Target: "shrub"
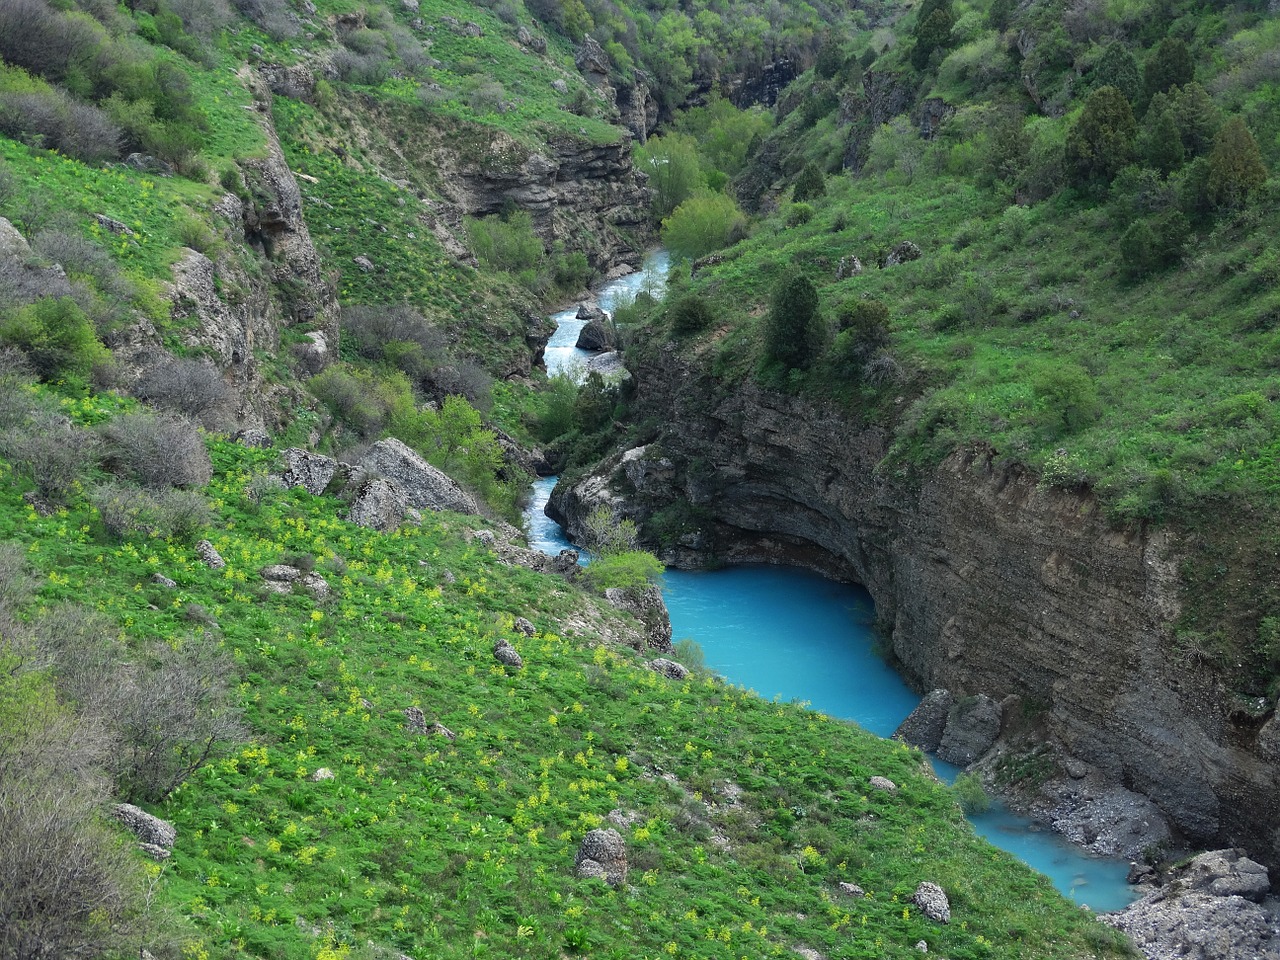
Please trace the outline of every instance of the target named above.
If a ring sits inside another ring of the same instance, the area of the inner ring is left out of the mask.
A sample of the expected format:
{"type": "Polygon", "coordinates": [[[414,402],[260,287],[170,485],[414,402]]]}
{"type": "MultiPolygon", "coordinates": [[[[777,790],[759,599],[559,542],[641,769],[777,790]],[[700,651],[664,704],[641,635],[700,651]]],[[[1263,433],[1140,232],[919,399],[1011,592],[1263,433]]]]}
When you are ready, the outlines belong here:
{"type": "Polygon", "coordinates": [[[805,275],[797,271],[792,271],[783,277],[774,288],[771,307],[764,324],[764,347],[766,359],[780,364],[787,369],[807,368],[820,350],[824,330],[820,316],[817,290],[805,275]]]}
{"type": "Polygon", "coordinates": [[[91,105],[76,101],[54,87],[30,92],[0,92],[0,133],[33,146],[57,150],[90,164],[96,164],[119,156],[123,132],[105,112],[91,105]]]}
{"type": "Polygon", "coordinates": [[[715,321],[715,316],[708,301],[702,296],[692,291],[673,299],[667,307],[667,315],[671,323],[672,331],[678,335],[689,335],[698,333],[712,326],[715,321]]]}
{"type": "Polygon", "coordinates": [[[584,546],[596,556],[606,556],[634,552],[638,549],[638,532],[635,522],[628,518],[620,518],[610,506],[601,505],[591,512],[586,519],[583,531],[584,546]]]}
{"type": "Polygon", "coordinates": [[[35,372],[44,380],[52,380],[65,376],[89,378],[95,366],[108,362],[110,355],[106,348],[97,338],[91,322],[74,300],[68,297],[42,299],[15,311],[0,322],[0,341],[23,351],[35,372]]]}
{"type": "Polygon", "coordinates": [[[685,201],[668,217],[662,221],[662,237],[673,256],[693,260],[727,246],[733,236],[745,226],[745,218],[735,201],[725,194],[712,193],[693,197],[685,201]]]}
{"type": "Polygon", "coordinates": [[[585,569],[583,578],[591,588],[600,591],[612,588],[635,589],[646,586],[656,581],[664,571],[663,565],[653,554],[643,551],[628,551],[595,558],[585,569]]]}
{"type": "Polygon", "coordinates": [[[0,447],[15,473],[34,483],[37,491],[44,499],[56,504],[67,504],[86,470],[95,462],[101,448],[99,438],[91,432],[75,426],[60,415],[39,411],[22,424],[11,428],[0,435],[0,447]]]}
{"type": "Polygon", "coordinates": [[[1034,375],[1032,387],[1038,402],[1046,411],[1054,423],[1067,430],[1074,430],[1084,426],[1096,419],[1101,411],[1095,386],[1092,379],[1085,370],[1073,364],[1062,363],[1043,368],[1034,375]]]}
{"type": "Polygon", "coordinates": [[[820,169],[814,163],[808,162],[803,168],[794,185],[792,197],[794,202],[799,203],[823,196],[826,191],[825,177],[820,169]]]}
{"type": "Polygon", "coordinates": [[[1267,173],[1257,142],[1241,117],[1235,116],[1228,120],[1217,133],[1208,161],[1208,196],[1211,202],[1220,207],[1235,208],[1243,207],[1250,197],[1266,182],[1267,173]]]}
{"type": "Polygon", "coordinates": [[[1084,185],[1100,181],[1108,184],[1118,171],[1133,160],[1135,151],[1136,124],[1131,105],[1115,87],[1102,87],[1090,94],[1084,108],[1069,129],[1065,149],[1067,167],[1076,183],[1084,185]]]}
{"type": "Polygon", "coordinates": [[[492,216],[481,219],[467,218],[465,225],[471,246],[478,259],[489,267],[514,273],[538,267],[545,255],[545,248],[533,229],[532,216],[528,211],[514,211],[506,217],[492,216]]]}
{"type": "Polygon", "coordinates": [[[812,219],[814,215],[814,208],[807,203],[795,203],[788,209],[786,221],[788,227],[794,227],[803,225],[809,223],[812,219]]]}
{"type": "Polygon", "coordinates": [[[963,811],[968,815],[980,814],[986,812],[991,807],[991,801],[984,787],[980,773],[963,773],[958,775],[952,787],[952,792],[963,811]]]}
{"type": "Polygon", "coordinates": [[[226,383],[211,360],[170,358],[146,368],[134,387],[135,396],[155,406],[199,421],[207,429],[218,429],[225,426],[231,417],[231,408],[235,398],[233,391],[226,383]]]}
{"type": "Polygon", "coordinates": [[[134,477],[148,487],[156,488],[177,487],[200,487],[208,483],[212,474],[211,460],[203,439],[195,423],[184,417],[171,413],[139,412],[116,417],[105,425],[102,432],[107,444],[107,462],[113,471],[134,477]]]}
{"type": "Polygon", "coordinates": [[[151,491],[125,484],[109,483],[95,488],[89,496],[106,530],[117,538],[138,535],[191,542],[199,532],[211,522],[212,514],[204,497],[195,491],[171,490],[151,491]]]}
{"type": "Polygon", "coordinates": [[[848,332],[851,343],[856,349],[858,355],[864,357],[887,345],[889,341],[889,331],[888,327],[889,313],[888,306],[881,301],[873,299],[863,299],[846,303],[841,309],[837,318],[837,328],[843,332],[848,332]]]}
{"type": "Polygon", "coordinates": [[[236,9],[276,41],[296,37],[301,31],[298,16],[291,11],[288,0],[232,0],[236,9]]]}

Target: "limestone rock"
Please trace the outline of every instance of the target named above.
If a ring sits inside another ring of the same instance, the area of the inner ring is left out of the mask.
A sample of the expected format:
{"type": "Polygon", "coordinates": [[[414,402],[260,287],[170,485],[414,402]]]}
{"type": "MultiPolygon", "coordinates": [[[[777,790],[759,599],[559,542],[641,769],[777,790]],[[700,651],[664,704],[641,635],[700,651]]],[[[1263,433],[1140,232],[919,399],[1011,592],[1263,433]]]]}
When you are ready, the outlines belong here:
{"type": "Polygon", "coordinates": [[[367,479],[360,487],[348,510],[347,519],[351,522],[363,527],[383,532],[395,530],[403,522],[407,505],[405,498],[398,488],[383,478],[367,479]]]}
{"type": "Polygon", "coordinates": [[[324,600],[330,595],[331,589],[329,584],[325,578],[319,574],[314,572],[309,572],[303,576],[301,582],[304,588],[317,600],[324,600]]]}
{"type": "Polygon", "coordinates": [[[270,437],[265,431],[255,428],[247,428],[234,432],[232,439],[243,446],[261,449],[266,449],[272,447],[272,441],[270,437]]]}
{"type": "Polygon", "coordinates": [[[175,589],[177,585],[176,581],[160,573],[154,573],[151,578],[151,582],[168,589],[175,589]]]}
{"type": "Polygon", "coordinates": [[[921,910],[929,919],[942,923],[949,923],[951,915],[949,901],[946,894],[941,887],[931,882],[921,882],[912,897],[911,902],[921,910]]]}
{"type": "Polygon", "coordinates": [[[860,885],[842,881],[837,884],[837,889],[842,895],[858,898],[865,897],[865,891],[860,885]]]}
{"type": "Polygon", "coordinates": [[[499,662],[507,666],[519,669],[523,667],[523,660],[510,642],[504,639],[500,639],[494,643],[493,652],[494,658],[499,662]]]}
{"type": "Polygon", "coordinates": [[[451,742],[456,740],[456,733],[437,721],[432,724],[429,731],[431,734],[443,737],[451,742]]]}
{"type": "Polygon", "coordinates": [[[139,849],[154,860],[159,861],[163,861],[171,858],[171,851],[159,845],[144,842],[137,845],[139,849]]]}
{"type": "Polygon", "coordinates": [[[176,839],[176,828],[171,824],[152,815],[132,804],[122,803],[113,807],[113,816],[144,843],[153,845],[168,850],[172,848],[176,839]]]}
{"type": "Polygon", "coordinates": [[[406,729],[409,733],[423,735],[427,734],[427,728],[424,714],[420,707],[412,706],[404,709],[404,714],[406,719],[405,724],[406,729]]]}
{"type": "Polygon", "coordinates": [[[200,540],[195,547],[196,553],[201,562],[211,569],[221,569],[226,566],[225,562],[211,542],[207,540],[200,540]]]}
{"type": "Polygon", "coordinates": [[[646,663],[647,668],[662,675],[674,680],[683,680],[688,676],[689,672],[687,668],[680,663],[664,658],[656,658],[646,663]]]}
{"type": "Polygon", "coordinates": [[[1001,706],[985,694],[960,700],[953,704],[947,715],[946,726],[937,750],[937,756],[946,762],[963,767],[968,766],[989,750],[999,735],[1002,715],[1001,706]]]}
{"type": "Polygon", "coordinates": [[[335,778],[333,771],[329,768],[325,767],[321,767],[312,773],[309,779],[313,782],[319,782],[327,780],[331,780],[335,778]]]}
{"type": "Polygon", "coordinates": [[[286,469],[283,474],[284,483],[290,487],[301,486],[313,495],[318,496],[323,494],[338,471],[339,465],[337,461],[331,458],[310,452],[301,448],[288,448],[283,455],[286,469]]]}
{"type": "Polygon", "coordinates": [[[593,829],[585,835],[576,854],[575,863],[581,875],[584,862],[593,862],[604,870],[604,879],[612,886],[618,886],[625,882],[628,870],[627,855],[625,843],[620,834],[613,828],[593,829]]]}
{"type": "Polygon", "coordinates": [[[536,53],[540,54],[544,54],[547,48],[547,44],[545,38],[531,31],[526,27],[522,25],[517,29],[517,42],[536,53]]]}
{"type": "Polygon", "coordinates": [[[94,214],[93,217],[97,224],[105,230],[117,236],[134,236],[135,232],[125,224],[119,221],[102,214],[94,214]]]}
{"type": "Polygon", "coordinates": [[[920,703],[900,725],[894,733],[893,738],[918,747],[926,752],[932,753],[937,750],[941,742],[946,725],[948,714],[954,704],[954,698],[948,690],[936,689],[926,695],[920,703]]]}
{"type": "Polygon", "coordinates": [[[367,273],[373,271],[375,267],[374,263],[366,256],[362,255],[358,255],[353,258],[353,262],[361,272],[367,273]]]}
{"type": "Polygon", "coordinates": [[[1085,778],[1049,781],[1040,788],[1041,799],[1033,803],[1033,812],[1070,840],[1100,855],[1133,860],[1143,859],[1147,850],[1167,845],[1171,839],[1170,828],[1160,808],[1149,799],[1123,787],[1108,782],[1102,776],[1095,774],[1085,778]]]}
{"type": "Polygon", "coordinates": [[[28,257],[31,251],[28,243],[21,233],[12,224],[9,220],[0,217],[0,258],[17,258],[22,259],[28,257]]]}
{"type": "Polygon", "coordinates": [[[523,617],[516,617],[514,621],[514,628],[525,636],[530,638],[536,634],[536,628],[529,620],[523,617]]]}
{"type": "Polygon", "coordinates": [[[283,564],[267,565],[259,571],[264,580],[286,583],[292,584],[302,578],[302,571],[296,567],[283,564]]]}
{"type": "Polygon", "coordinates": [[[838,260],[835,276],[836,281],[841,280],[851,277],[860,275],[863,271],[863,265],[860,259],[854,255],[847,255],[838,260]]]}
{"type": "Polygon", "coordinates": [[[379,441],[361,460],[358,467],[386,479],[400,490],[408,505],[421,509],[448,510],[475,515],[480,512],[475,500],[460,488],[458,484],[442,472],[429,464],[413,450],[394,437],[379,441]]]}
{"type": "Polygon", "coordinates": [[[314,100],[317,81],[313,72],[305,63],[290,65],[263,64],[257,68],[273,94],[309,102],[314,100]]]}
{"type": "Polygon", "coordinates": [[[552,81],[551,85],[554,90],[559,93],[567,93],[568,89],[568,85],[566,81],[561,78],[558,78],[552,81]]]}
{"type": "Polygon", "coordinates": [[[1267,868],[1244,855],[1244,851],[1239,849],[1227,849],[1204,853],[1196,857],[1181,871],[1179,882],[1190,889],[1221,897],[1238,896],[1257,903],[1262,902],[1270,890],[1269,874],[1267,868]]]}
{"type": "Polygon", "coordinates": [[[670,618],[660,590],[656,585],[649,584],[639,588],[610,588],[605,591],[605,599],[616,608],[632,614],[645,625],[647,632],[647,647],[667,654],[673,651],[670,618]]]}
{"type": "Polygon", "coordinates": [[[608,882],[608,874],[603,865],[592,859],[585,859],[578,861],[575,865],[575,871],[577,876],[584,879],[600,879],[608,882]]]}
{"type": "Polygon", "coordinates": [[[912,242],[904,240],[898,243],[887,256],[884,264],[886,268],[914,261],[923,256],[920,248],[912,242]]]}
{"type": "Polygon", "coordinates": [[[577,349],[594,352],[610,350],[615,346],[613,333],[602,319],[591,319],[582,327],[576,342],[577,349]]]}
{"type": "Polygon", "coordinates": [[[896,793],[898,789],[897,785],[890,779],[880,776],[872,776],[869,780],[869,785],[872,789],[883,792],[896,793]]]}

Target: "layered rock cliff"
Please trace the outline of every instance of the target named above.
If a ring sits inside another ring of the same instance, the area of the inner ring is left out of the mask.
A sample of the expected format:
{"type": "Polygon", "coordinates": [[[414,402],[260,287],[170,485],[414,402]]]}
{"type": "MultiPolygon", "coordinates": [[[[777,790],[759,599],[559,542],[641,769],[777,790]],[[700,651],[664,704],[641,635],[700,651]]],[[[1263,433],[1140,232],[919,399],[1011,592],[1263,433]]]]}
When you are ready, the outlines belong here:
{"type": "Polygon", "coordinates": [[[1179,542],[1172,530],[1112,529],[1090,496],[1041,487],[1026,471],[1002,467],[988,450],[958,451],[921,479],[885,470],[888,430],[851,422],[834,410],[747,384],[727,390],[667,346],[635,367],[637,420],[662,424],[644,447],[620,452],[583,480],[557,489],[552,504],[573,536],[594,503],[609,501],[663,535],[664,560],[679,566],[757,560],[805,565],[867,586],[902,670],[921,689],[944,687],[957,694],[1021,699],[1015,716],[1034,719],[1037,734],[1121,784],[1153,799],[1191,843],[1244,846],[1265,863],[1280,863],[1280,799],[1274,718],[1265,722],[1233,714],[1219,680],[1200,662],[1180,655],[1170,627],[1180,610],[1179,542]]]}

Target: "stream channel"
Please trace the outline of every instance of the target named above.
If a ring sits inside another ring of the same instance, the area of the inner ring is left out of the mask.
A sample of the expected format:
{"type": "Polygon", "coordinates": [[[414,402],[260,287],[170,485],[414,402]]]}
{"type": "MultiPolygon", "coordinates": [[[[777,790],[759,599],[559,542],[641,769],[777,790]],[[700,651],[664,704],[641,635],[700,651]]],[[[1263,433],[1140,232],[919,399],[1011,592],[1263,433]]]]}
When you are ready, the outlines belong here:
{"type": "MultiPolygon", "coordinates": [[[[797,568],[754,565],[714,571],[667,571],[662,584],[675,639],[692,638],[703,648],[707,667],[734,684],[754,690],[763,697],[803,701],[812,708],[855,723],[880,736],[889,737],[921,699],[875,651],[873,599],[862,587],[834,582],[797,568]]],[[[995,803],[987,813],[969,817],[978,833],[1047,876],[1065,896],[1098,912],[1121,909],[1136,899],[1135,889],[1126,882],[1128,863],[1093,856],[1044,827],[995,803]]],[[[600,307],[610,312],[642,289],[660,297],[669,261],[664,250],[649,254],[641,270],[601,287],[595,294],[600,307]]],[[[531,547],[551,555],[573,547],[558,524],[544,513],[556,476],[536,480],[525,515],[531,547]]],[[[576,307],[552,316],[560,324],[545,350],[548,373],[585,367],[590,355],[574,346],[584,321],[576,319],[576,307]]],[[[960,771],[934,759],[935,772],[950,783],[960,771]]]]}

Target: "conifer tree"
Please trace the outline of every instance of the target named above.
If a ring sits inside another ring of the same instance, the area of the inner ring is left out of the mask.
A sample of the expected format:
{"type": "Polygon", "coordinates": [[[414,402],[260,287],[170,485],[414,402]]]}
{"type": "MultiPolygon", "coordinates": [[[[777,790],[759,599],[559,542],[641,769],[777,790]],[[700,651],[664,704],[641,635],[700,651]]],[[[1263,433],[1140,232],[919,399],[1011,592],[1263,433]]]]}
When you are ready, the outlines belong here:
{"type": "Polygon", "coordinates": [[[1068,131],[1065,147],[1065,159],[1071,175],[1077,184],[1083,185],[1093,182],[1109,183],[1118,171],[1133,161],[1136,124],[1131,106],[1120,91],[1113,87],[1102,87],[1090,95],[1082,111],[1068,131]]]}
{"type": "Polygon", "coordinates": [[[789,369],[804,369],[810,365],[821,344],[821,323],[818,294],[812,282],[800,271],[792,271],[783,277],[775,287],[770,311],[765,320],[764,343],[766,357],[789,369]]]}
{"type": "Polygon", "coordinates": [[[1183,165],[1186,155],[1172,104],[1164,94],[1157,94],[1145,117],[1139,141],[1139,151],[1143,161],[1146,165],[1167,175],[1183,165]]]}
{"type": "Polygon", "coordinates": [[[1218,132],[1209,160],[1207,187],[1210,201],[1219,207],[1238,208],[1244,206],[1250,195],[1266,182],[1267,173],[1257,142],[1241,117],[1235,116],[1228,120],[1218,132]]]}
{"type": "Polygon", "coordinates": [[[1175,87],[1182,87],[1194,80],[1195,67],[1190,50],[1184,40],[1167,36],[1155,49],[1144,66],[1143,78],[1146,98],[1150,100],[1156,93],[1167,91],[1175,87]]]}
{"type": "Polygon", "coordinates": [[[1089,75],[1092,85],[1095,89],[1105,86],[1115,86],[1132,104],[1137,102],[1143,90],[1143,84],[1136,58],[1124,43],[1116,41],[1109,44],[1089,75]]]}

